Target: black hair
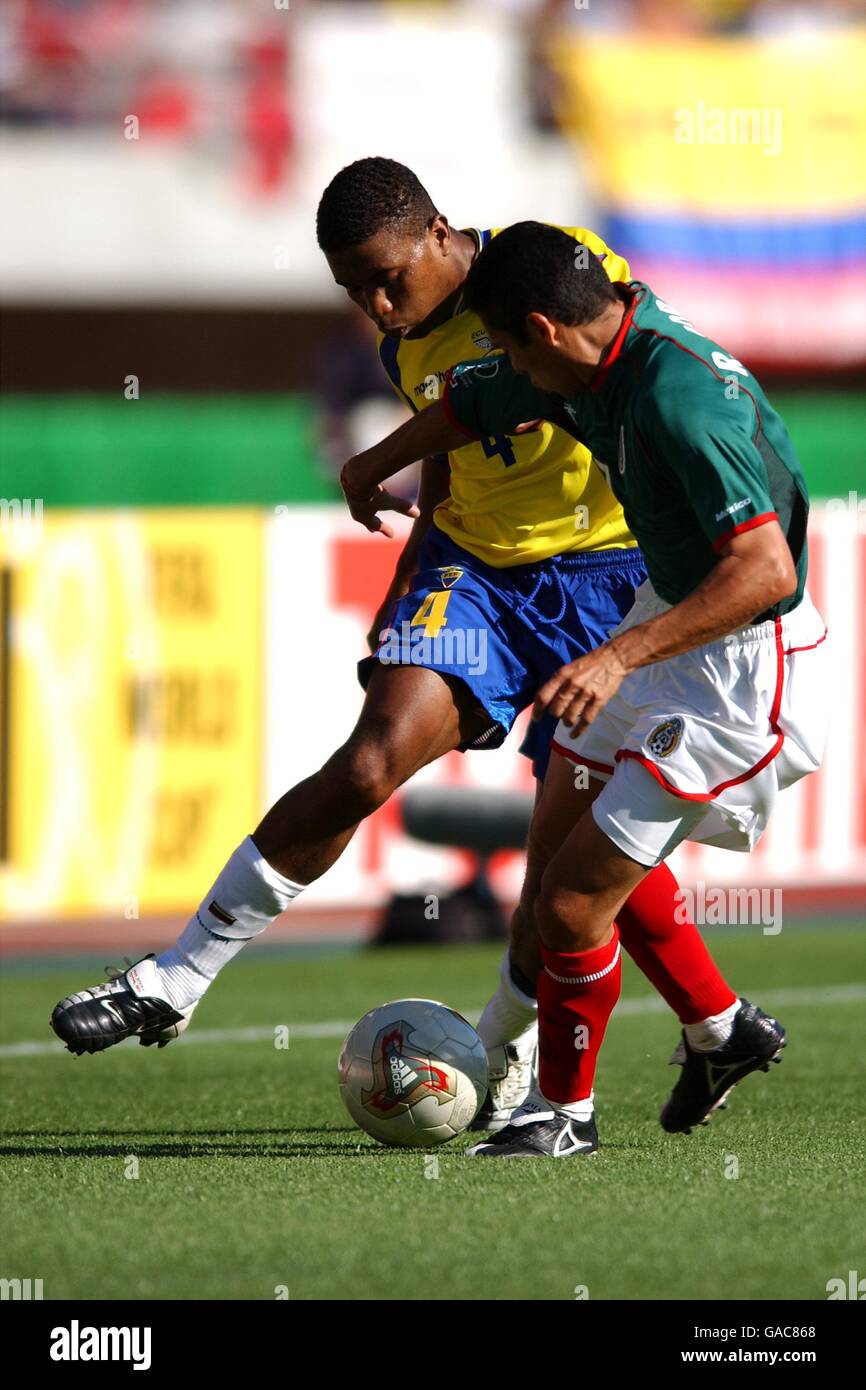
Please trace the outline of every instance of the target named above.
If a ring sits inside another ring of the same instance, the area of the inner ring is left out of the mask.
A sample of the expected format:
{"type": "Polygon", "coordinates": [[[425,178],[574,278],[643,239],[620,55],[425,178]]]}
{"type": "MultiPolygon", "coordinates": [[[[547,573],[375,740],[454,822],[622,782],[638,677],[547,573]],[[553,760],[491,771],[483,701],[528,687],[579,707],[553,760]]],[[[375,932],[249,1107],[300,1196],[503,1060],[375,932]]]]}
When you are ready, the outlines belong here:
{"type": "Polygon", "coordinates": [[[493,238],[472,265],[464,286],[464,304],[480,315],[489,326],[506,331],[519,342],[527,341],[526,319],[530,313],[537,312],[566,325],[584,324],[597,318],[617,296],[600,260],[588,248],[558,228],[532,221],[525,221],[511,226],[493,238]]]}
{"type": "Polygon", "coordinates": [[[317,212],[317,238],[319,246],[326,254],[362,244],[385,228],[420,236],[437,212],[428,192],[410,169],[396,161],[382,157],[370,157],[358,160],[342,169],[330,182],[322,195],[317,212]]]}

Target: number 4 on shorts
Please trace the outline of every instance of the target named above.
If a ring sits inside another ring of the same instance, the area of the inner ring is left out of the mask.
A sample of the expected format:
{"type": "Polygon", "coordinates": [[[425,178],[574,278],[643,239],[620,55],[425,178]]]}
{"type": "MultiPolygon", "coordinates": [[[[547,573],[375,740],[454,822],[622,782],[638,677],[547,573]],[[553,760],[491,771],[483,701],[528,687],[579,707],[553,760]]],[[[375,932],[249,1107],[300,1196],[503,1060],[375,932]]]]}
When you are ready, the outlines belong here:
{"type": "Polygon", "coordinates": [[[447,590],[428,592],[411,621],[411,626],[424,624],[424,635],[428,637],[435,637],[441,628],[447,623],[446,610],[452,591],[447,590]]]}

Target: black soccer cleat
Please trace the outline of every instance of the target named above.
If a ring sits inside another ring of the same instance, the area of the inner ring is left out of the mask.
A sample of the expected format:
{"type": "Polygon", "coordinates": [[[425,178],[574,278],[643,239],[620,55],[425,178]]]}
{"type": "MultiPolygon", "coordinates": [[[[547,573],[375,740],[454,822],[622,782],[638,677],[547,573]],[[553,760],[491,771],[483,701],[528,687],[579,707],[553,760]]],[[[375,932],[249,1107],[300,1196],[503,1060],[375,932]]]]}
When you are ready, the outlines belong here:
{"type": "Polygon", "coordinates": [[[509,1158],[543,1157],[562,1158],[592,1154],[598,1150],[598,1136],[594,1114],[588,1121],[579,1121],[550,1110],[524,1111],[496,1134],[466,1150],[467,1155],[509,1158]]]}
{"type": "Polygon", "coordinates": [[[163,1047],[184,1030],[195,1005],[179,1011],[156,993],[159,984],[151,953],[105,983],[69,996],[58,1003],[51,1016],[50,1026],[71,1053],[78,1055],[100,1052],[136,1035],[142,1045],[163,1047]]]}
{"type": "Polygon", "coordinates": [[[682,1064],[682,1073],[660,1115],[661,1126],[669,1133],[690,1133],[694,1126],[708,1124],[711,1113],[723,1107],[730,1090],[752,1072],[758,1070],[768,1071],[770,1062],[781,1062],[781,1052],[787,1041],[785,1029],[775,1020],[742,997],[741,1006],[734,1019],[732,1033],[725,1044],[709,1052],[696,1052],[690,1048],[684,1031],[670,1062],[682,1064]]]}

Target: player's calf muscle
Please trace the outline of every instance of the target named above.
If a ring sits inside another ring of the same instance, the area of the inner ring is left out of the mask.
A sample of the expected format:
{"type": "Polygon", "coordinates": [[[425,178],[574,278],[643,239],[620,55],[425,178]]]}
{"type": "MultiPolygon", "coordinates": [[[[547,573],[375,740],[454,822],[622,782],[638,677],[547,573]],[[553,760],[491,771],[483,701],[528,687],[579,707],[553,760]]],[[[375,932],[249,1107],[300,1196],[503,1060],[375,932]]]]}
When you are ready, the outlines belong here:
{"type": "Polygon", "coordinates": [[[308,883],[322,875],[342,853],[360,822],[379,808],[414,769],[417,760],[412,747],[353,735],[316,774],[291,789],[272,807],[254,833],[254,842],[272,865],[294,881],[308,883]]]}
{"type": "Polygon", "coordinates": [[[602,783],[592,780],[588,788],[574,789],[571,763],[555,754],[551,759],[547,776],[537,799],[528,837],[526,870],[519,903],[513,915],[510,930],[510,946],[512,957],[519,967],[529,978],[534,979],[541,967],[541,960],[536,911],[536,906],[546,869],[580,818],[588,809],[601,788],[602,783]]]}
{"type": "Polygon", "coordinates": [[[253,834],[254,842],[273,867],[296,882],[307,884],[327,872],[343,851],[360,823],[386,802],[392,793],[420,768],[458,746],[464,739],[463,727],[473,714],[461,708],[460,697],[443,678],[426,669],[396,668],[391,672],[374,671],[358,724],[347,742],[338,749],[319,771],[286,793],[270,810],[253,834]]]}

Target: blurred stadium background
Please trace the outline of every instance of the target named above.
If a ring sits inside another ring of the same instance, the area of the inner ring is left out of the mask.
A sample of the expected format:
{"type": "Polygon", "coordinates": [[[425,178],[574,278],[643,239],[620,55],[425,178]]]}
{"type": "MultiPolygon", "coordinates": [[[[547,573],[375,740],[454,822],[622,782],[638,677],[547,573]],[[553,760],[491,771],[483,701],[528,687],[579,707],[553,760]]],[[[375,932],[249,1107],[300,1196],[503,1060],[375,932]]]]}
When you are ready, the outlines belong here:
{"type": "MultiPolygon", "coordinates": [[[[6,950],[151,949],[172,936],[228,854],[281,791],[316,768],[351,730],[361,699],[353,670],[397,549],[352,525],[334,482],[343,459],[402,418],[374,355],[367,324],[350,313],[315,245],[314,214],[320,191],[339,167],[366,154],[387,154],[413,166],[453,224],[495,227],[526,216],[598,229],[662,295],[759,372],[792,429],[814,496],[810,587],[833,632],[832,735],[825,768],[787,795],[766,839],[752,859],[686,846],[677,866],[684,881],[782,886],[788,911],[861,913],[866,899],[866,205],[866,4],[757,0],[479,0],[475,3],[283,3],[279,0],[7,0],[0,12],[0,162],[5,208],[0,274],[5,305],[0,552],[3,639],[0,678],[0,898],[6,950]]],[[[467,855],[407,837],[398,797],[365,825],[337,866],[275,930],[287,937],[368,934],[391,892],[445,892],[466,880],[467,855]]],[[[453,755],[417,776],[417,785],[530,790],[516,735],[496,754],[453,755]]],[[[491,880],[503,903],[516,897],[522,856],[511,850],[493,858],[491,880]]]]}

